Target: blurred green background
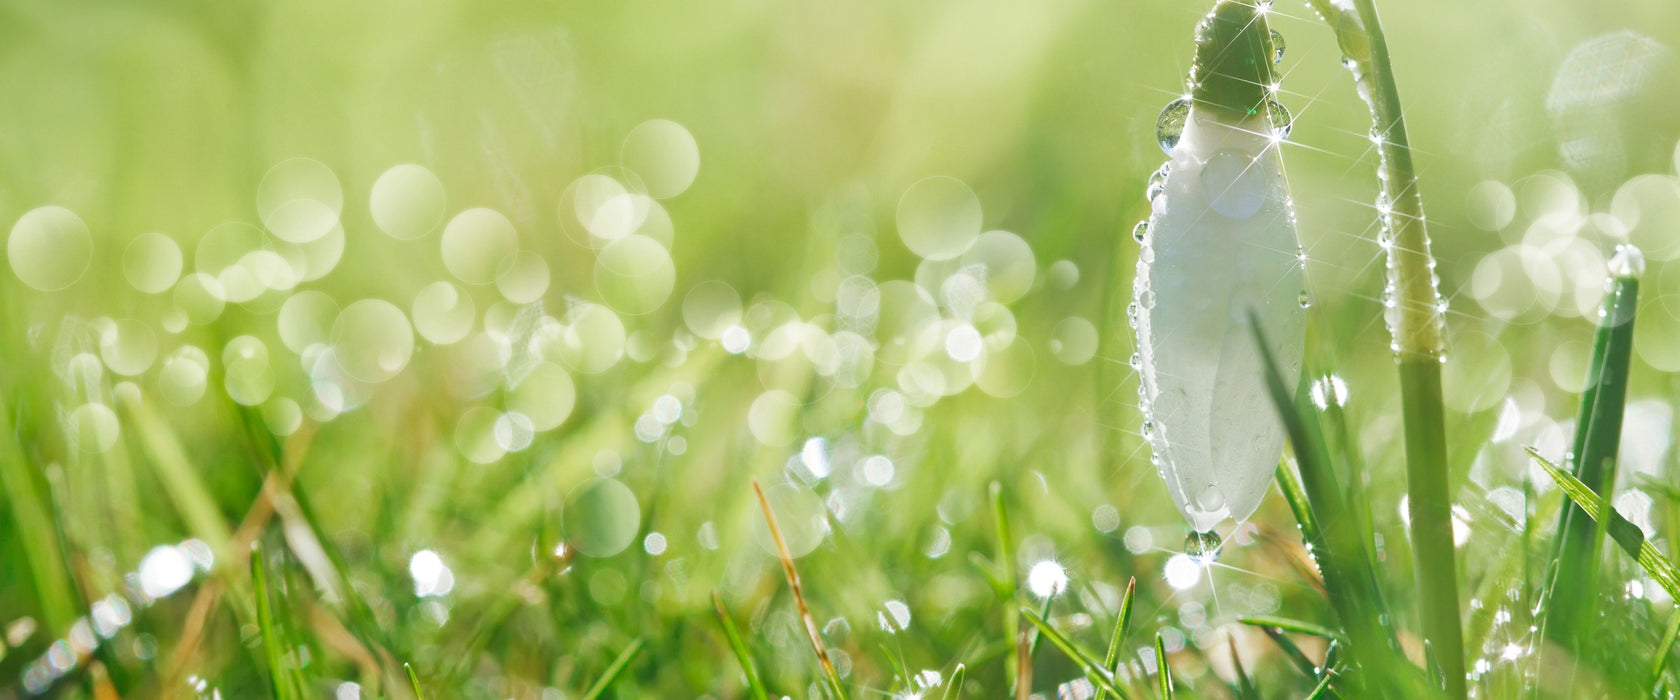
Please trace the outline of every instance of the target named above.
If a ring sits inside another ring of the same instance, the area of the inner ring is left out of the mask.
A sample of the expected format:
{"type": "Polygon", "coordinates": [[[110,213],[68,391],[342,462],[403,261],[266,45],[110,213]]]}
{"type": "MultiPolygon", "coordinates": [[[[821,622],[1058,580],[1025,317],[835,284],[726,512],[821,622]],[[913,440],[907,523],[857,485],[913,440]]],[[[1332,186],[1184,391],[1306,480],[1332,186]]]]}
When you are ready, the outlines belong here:
{"type": "MultiPolygon", "coordinates": [[[[986,485],[999,481],[1012,516],[1018,570],[1054,559],[1072,580],[1052,612],[1097,648],[1127,576],[1138,576],[1145,629],[1175,629],[1190,685],[1230,672],[1204,651],[1236,636],[1263,666],[1276,650],[1230,622],[1239,614],[1327,615],[1306,579],[1286,507],[1272,496],[1205,582],[1173,586],[1160,575],[1185,533],[1139,437],[1129,335],[1106,322],[1109,284],[1129,290],[1145,178],[1162,162],[1153,122],[1182,87],[1202,4],[1150,1],[846,3],[247,2],[7,2],[0,14],[0,223],[49,204],[75,211],[91,233],[91,265],[69,288],[48,292],[0,277],[2,380],[11,431],[0,531],[0,696],[98,697],[103,681],[130,697],[266,693],[245,570],[226,564],[268,471],[295,459],[297,501],[253,537],[268,544],[286,601],[289,660],[312,696],[407,695],[390,670],[410,661],[437,697],[577,697],[633,638],[648,644],[608,697],[742,697],[742,682],[711,609],[716,588],[745,628],[771,688],[800,698],[817,673],[747,482],[757,477],[807,553],[799,559],[818,621],[852,684],[887,691],[920,689],[915,674],[967,664],[974,697],[1001,697],[1011,640],[987,577],[995,543],[986,485]],[[386,299],[406,314],[423,286],[452,278],[437,228],[415,241],[382,235],[368,203],[375,180],[397,163],[421,163],[443,183],[448,218],[472,206],[500,210],[550,273],[538,310],[575,344],[544,358],[566,367],[577,397],[561,426],[481,465],[465,415],[516,400],[520,308],[493,285],[470,287],[487,341],[437,345],[420,336],[401,376],[369,387],[365,405],[342,413],[320,408],[309,370],[277,330],[280,294],[226,308],[214,322],[170,330],[176,295],[138,293],[124,274],[124,250],[141,233],[159,231],[178,243],[191,274],[198,240],[227,220],[262,225],[255,196],[272,166],[298,156],[326,165],[342,190],[343,257],[323,278],[297,284],[337,300],[386,299]],[[1019,393],[970,390],[908,407],[911,423],[879,419],[905,382],[883,346],[852,380],[822,365],[845,322],[841,278],[859,273],[881,286],[879,327],[894,310],[886,281],[943,279],[900,241],[895,215],[911,185],[934,175],[957,177],[978,197],[984,229],[1013,231],[1032,248],[1030,289],[1009,301],[1019,393]],[[601,340],[573,314],[581,302],[612,305],[594,240],[563,223],[569,185],[595,172],[641,187],[625,161],[627,135],[654,118],[681,124],[700,154],[693,184],[667,200],[674,285],[649,314],[624,313],[610,368],[582,371],[577,355],[601,340]],[[301,410],[301,428],[229,399],[224,347],[243,334],[263,341],[278,398],[301,410]],[[738,292],[755,348],[737,356],[683,318],[688,291],[712,280],[738,292]],[[92,656],[50,672],[50,651],[90,603],[114,594],[132,614],[92,656]],[[157,336],[156,360],[135,374],[77,365],[77,354],[101,354],[105,320],[136,319],[157,336]],[[215,555],[181,594],[146,595],[143,558],[194,537],[215,555]],[[189,344],[210,357],[207,394],[183,407],[158,400],[166,356],[189,344]],[[101,400],[121,410],[120,439],[102,452],[78,442],[76,408],[101,400]],[[791,318],[810,326],[785,358],[757,352],[791,318]],[[628,486],[635,510],[595,493],[603,482],[628,486]],[[769,390],[796,406],[755,409],[769,390]],[[605,557],[577,547],[605,537],[605,557]],[[203,642],[182,647],[198,619],[203,642]]],[[[1466,591],[1499,578],[1477,561],[1516,535],[1482,512],[1527,474],[1522,443],[1562,453],[1583,372],[1606,255],[1628,239],[1650,256],[1629,420],[1645,524],[1666,539],[1680,380],[1680,186],[1675,185],[1680,4],[1651,1],[1591,5],[1550,0],[1526,3],[1386,2],[1384,15],[1451,315],[1447,394],[1453,465],[1466,494],[1466,591]]],[[[1378,535],[1402,542],[1398,395],[1381,321],[1370,124],[1330,34],[1302,4],[1278,3],[1270,20],[1287,42],[1281,100],[1296,117],[1285,157],[1309,262],[1317,343],[1350,387],[1349,416],[1372,474],[1378,535]]],[[[1078,674],[1062,658],[1042,653],[1033,690],[1048,698],[1078,674]]],[[[1388,570],[1410,570],[1400,546],[1382,551],[1388,570]]],[[[1407,601],[1408,577],[1387,582],[1407,601]]]]}

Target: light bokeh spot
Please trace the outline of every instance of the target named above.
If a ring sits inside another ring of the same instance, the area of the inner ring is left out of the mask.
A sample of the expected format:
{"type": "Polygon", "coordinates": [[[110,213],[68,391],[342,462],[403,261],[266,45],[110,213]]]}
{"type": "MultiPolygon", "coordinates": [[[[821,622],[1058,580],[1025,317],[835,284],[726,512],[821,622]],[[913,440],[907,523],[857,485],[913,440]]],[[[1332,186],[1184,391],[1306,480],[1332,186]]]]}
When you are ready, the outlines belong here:
{"type": "Polygon", "coordinates": [[[446,213],[446,197],[443,182],[430,170],[418,164],[401,164],[389,168],[375,181],[369,196],[370,212],[375,223],[386,235],[401,240],[419,239],[437,229],[446,213]]]}
{"type": "Polygon", "coordinates": [[[13,226],[7,241],[8,260],[14,272],[26,285],[41,291],[57,291],[71,286],[83,275],[91,264],[93,245],[91,233],[81,218],[68,209],[57,206],[44,206],[26,212],[13,226]]]}

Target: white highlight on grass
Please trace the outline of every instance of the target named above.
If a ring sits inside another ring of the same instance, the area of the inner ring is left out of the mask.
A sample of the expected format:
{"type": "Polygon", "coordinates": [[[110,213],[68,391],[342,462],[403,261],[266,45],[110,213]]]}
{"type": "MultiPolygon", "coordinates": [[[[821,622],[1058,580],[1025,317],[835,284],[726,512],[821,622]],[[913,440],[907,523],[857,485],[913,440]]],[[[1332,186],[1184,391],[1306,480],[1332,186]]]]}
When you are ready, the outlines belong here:
{"type": "Polygon", "coordinates": [[[1034,596],[1044,600],[1058,595],[1066,590],[1069,580],[1064,567],[1055,561],[1046,559],[1035,563],[1029,570],[1027,581],[1029,589],[1034,596]]]}
{"type": "Polygon", "coordinates": [[[454,583],[453,573],[436,552],[426,549],[415,553],[410,561],[409,570],[414,582],[416,596],[429,597],[446,595],[452,590],[454,583]]]}
{"type": "Polygon", "coordinates": [[[193,562],[179,546],[163,545],[151,549],[142,559],[138,569],[138,574],[141,590],[146,596],[155,599],[170,595],[191,581],[193,573],[193,562]]]}
{"type": "Polygon", "coordinates": [[[1170,586],[1176,590],[1183,590],[1193,587],[1201,580],[1202,566],[1191,556],[1184,554],[1176,554],[1169,559],[1164,567],[1163,572],[1164,577],[1170,586]]]}

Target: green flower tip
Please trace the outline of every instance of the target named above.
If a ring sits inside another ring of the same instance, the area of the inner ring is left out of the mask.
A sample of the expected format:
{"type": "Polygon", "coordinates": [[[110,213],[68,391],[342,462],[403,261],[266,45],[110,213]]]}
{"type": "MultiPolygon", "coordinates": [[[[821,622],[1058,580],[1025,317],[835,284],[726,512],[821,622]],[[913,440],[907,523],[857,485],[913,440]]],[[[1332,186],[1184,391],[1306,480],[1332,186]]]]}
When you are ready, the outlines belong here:
{"type": "Polygon", "coordinates": [[[1265,0],[1220,0],[1210,14],[1198,25],[1196,35],[1197,46],[1191,76],[1191,96],[1198,106],[1215,109],[1222,117],[1243,121],[1264,111],[1274,79],[1272,69],[1275,52],[1265,14],[1271,4],[1265,0]]]}

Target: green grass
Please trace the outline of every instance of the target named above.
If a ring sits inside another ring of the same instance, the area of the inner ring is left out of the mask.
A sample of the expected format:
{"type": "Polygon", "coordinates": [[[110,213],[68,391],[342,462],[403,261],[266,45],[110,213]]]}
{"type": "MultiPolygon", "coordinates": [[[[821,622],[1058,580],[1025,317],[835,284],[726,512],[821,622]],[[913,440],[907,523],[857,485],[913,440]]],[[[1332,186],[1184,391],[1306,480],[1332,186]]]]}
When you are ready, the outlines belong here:
{"type": "MultiPolygon", "coordinates": [[[[1668,697],[1680,685],[1675,441],[1673,261],[1656,257],[1644,287],[1617,280],[1596,329],[1573,308],[1600,281],[1588,258],[1564,258],[1562,289],[1479,296],[1478,264],[1537,230],[1529,173],[1562,171],[1542,114],[1489,118],[1486,93],[1542,104],[1563,49],[1492,31],[1501,9],[1385,2],[1386,37],[1368,0],[1347,11],[1315,2],[1332,32],[1279,3],[1267,21],[1288,36],[1283,100],[1298,116],[1285,154],[1312,279],[1311,341],[1296,384],[1268,365],[1271,406],[1290,437],[1271,492],[1247,524],[1223,523],[1217,562],[1182,552],[1186,532],[1139,435],[1127,315],[1147,170],[1161,160],[1148,128],[1181,79],[1197,9],[1167,3],[693,8],[526,3],[357,6],[311,0],[273,7],[5,5],[0,65],[12,106],[0,116],[0,232],[35,206],[63,204],[85,219],[95,248],[86,275],[62,292],[28,288],[9,262],[0,283],[0,698],[656,698],[1058,698],[1668,697]],[[658,203],[671,224],[672,293],[651,313],[621,313],[624,357],[596,373],[560,344],[540,348],[576,385],[570,416],[488,464],[475,461],[461,416],[517,399],[517,353],[494,338],[521,309],[494,285],[460,286],[479,311],[469,338],[442,346],[420,338],[406,368],[354,409],[330,416],[267,300],[228,303],[216,322],[167,330],[174,294],[141,294],[124,275],[124,247],[141,231],[164,231],[197,269],[196,240],[225,220],[257,221],[253,198],[272,164],[302,154],[330,166],[343,190],[344,259],[329,276],[300,284],[339,303],[384,298],[406,313],[421,286],[450,278],[436,232],[414,241],[385,237],[371,213],[370,187],[391,164],[423,162],[446,184],[447,214],[482,205],[505,211],[552,276],[540,313],[560,323],[576,305],[612,296],[586,235],[557,221],[561,193],[589,172],[621,173],[627,133],[656,116],[684,124],[703,154],[693,189],[658,203]],[[1017,231],[1035,256],[1016,295],[1012,250],[977,288],[942,278],[976,260],[923,261],[899,241],[901,195],[935,173],[961,177],[981,205],[981,228],[1017,231]],[[988,384],[933,398],[930,383],[974,381],[941,338],[889,338],[924,293],[941,321],[970,321],[1032,371],[1013,394],[988,384]],[[752,344],[739,354],[689,328],[686,293],[710,280],[737,291],[752,344]],[[233,402],[222,350],[236,336],[257,337],[269,353],[275,397],[255,407],[233,402]],[[95,329],[99,318],[137,320],[157,337],[156,359],[139,374],[119,374],[95,329]],[[162,361],[185,345],[211,358],[204,396],[182,407],[167,400],[162,361]],[[1389,259],[1368,202],[1381,190],[1392,207],[1397,335],[1382,328],[1389,259]],[[92,402],[114,410],[119,434],[103,452],[72,431],[74,409],[92,402]],[[1479,180],[1511,184],[1512,220],[1483,231],[1479,180]],[[846,331],[874,344],[861,376],[825,363],[846,331]],[[1429,46],[1475,39],[1520,71],[1429,46]],[[281,397],[304,412],[295,432],[269,426],[281,397]],[[597,507],[602,482],[622,486],[636,508],[597,507]],[[1494,340],[1439,360],[1446,337],[1494,340]],[[875,297],[838,294],[849,275],[872,280],[875,297]],[[1311,389],[1333,376],[1348,391],[1319,405],[1311,389]],[[1499,123],[1524,140],[1495,159],[1499,123]],[[1362,71],[1350,90],[1338,53],[1362,71]]],[[[1635,113],[1618,122],[1630,167],[1672,173],[1640,158],[1674,148],[1668,119],[1635,113]]],[[[1602,20],[1680,46],[1680,15],[1663,4],[1603,9],[1602,20]]],[[[1617,186],[1572,170],[1571,197],[1614,214],[1617,186]]],[[[1521,19],[1573,43],[1575,13],[1541,3],[1521,19]]],[[[1630,237],[1649,242],[1680,229],[1648,207],[1630,237]]],[[[1565,255],[1609,242],[1589,216],[1565,255]]]]}

